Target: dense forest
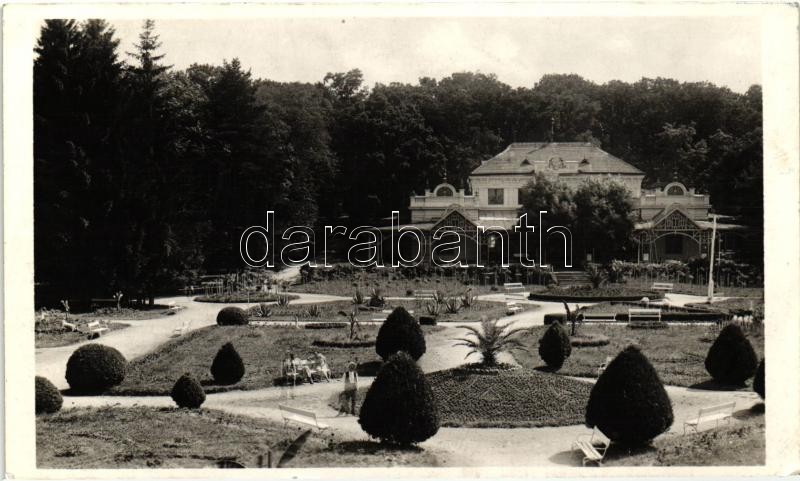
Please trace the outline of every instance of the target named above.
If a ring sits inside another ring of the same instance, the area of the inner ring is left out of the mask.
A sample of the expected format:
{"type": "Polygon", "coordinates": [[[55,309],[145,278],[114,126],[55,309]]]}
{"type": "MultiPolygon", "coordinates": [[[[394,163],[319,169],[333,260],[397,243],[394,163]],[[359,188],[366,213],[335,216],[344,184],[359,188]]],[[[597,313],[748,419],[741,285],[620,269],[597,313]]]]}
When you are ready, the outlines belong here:
{"type": "MultiPolygon", "coordinates": [[[[317,83],[286,83],[256,78],[235,58],[217,65],[195,64],[181,71],[170,66],[152,21],[145,22],[137,44],[121,46],[111,25],[102,20],[48,20],[41,29],[34,65],[34,156],[35,274],[38,294],[69,298],[107,295],[118,290],[151,297],[200,272],[217,272],[243,268],[238,249],[239,236],[247,226],[264,224],[267,210],[278,211],[277,225],[366,224],[408,207],[408,195],[436,185],[444,178],[463,188],[472,168],[516,141],[591,141],[646,172],[645,187],[678,180],[710,194],[717,212],[730,215],[762,232],[762,88],[756,84],[742,94],[705,82],[688,83],[664,78],[598,84],[574,74],[548,74],[525,87],[512,88],[490,74],[459,72],[443,79],[422,78],[415,84],[365,85],[360,70],[329,73],[317,83]]],[[[760,262],[761,253],[754,250],[753,262],[760,262]]]]}

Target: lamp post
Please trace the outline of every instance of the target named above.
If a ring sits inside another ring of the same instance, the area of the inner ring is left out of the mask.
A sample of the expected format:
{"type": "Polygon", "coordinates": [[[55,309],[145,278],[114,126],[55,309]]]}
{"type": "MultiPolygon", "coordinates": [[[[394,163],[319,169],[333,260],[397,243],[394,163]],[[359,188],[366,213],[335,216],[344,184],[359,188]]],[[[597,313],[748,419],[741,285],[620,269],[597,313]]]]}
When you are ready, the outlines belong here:
{"type": "Polygon", "coordinates": [[[716,238],[717,219],[717,215],[712,215],[713,222],[712,231],[712,235],[710,248],[709,263],[710,264],[709,269],[708,290],[707,291],[708,303],[711,303],[713,300],[714,284],[713,276],[714,264],[714,254],[716,238]]]}

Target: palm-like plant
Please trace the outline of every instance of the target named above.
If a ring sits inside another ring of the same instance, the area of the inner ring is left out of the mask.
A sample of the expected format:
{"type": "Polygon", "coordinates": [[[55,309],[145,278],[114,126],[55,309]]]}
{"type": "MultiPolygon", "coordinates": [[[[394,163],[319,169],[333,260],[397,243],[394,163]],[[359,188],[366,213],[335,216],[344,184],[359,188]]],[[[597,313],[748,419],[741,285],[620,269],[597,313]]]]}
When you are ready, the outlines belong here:
{"type": "Polygon", "coordinates": [[[522,350],[527,351],[527,349],[517,336],[529,330],[525,328],[510,328],[514,323],[500,325],[497,319],[489,320],[483,316],[480,329],[469,326],[458,326],[470,331],[468,337],[456,339],[457,343],[453,346],[464,346],[470,349],[467,357],[476,353],[482,355],[482,364],[486,366],[496,366],[498,353],[506,351],[522,350]]]}

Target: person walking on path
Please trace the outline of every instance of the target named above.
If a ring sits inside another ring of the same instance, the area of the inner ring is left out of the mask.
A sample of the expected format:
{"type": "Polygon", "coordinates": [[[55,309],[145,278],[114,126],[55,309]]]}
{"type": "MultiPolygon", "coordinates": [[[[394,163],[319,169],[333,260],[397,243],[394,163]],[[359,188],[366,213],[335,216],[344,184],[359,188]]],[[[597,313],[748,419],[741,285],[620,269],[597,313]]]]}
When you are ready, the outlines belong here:
{"type": "Polygon", "coordinates": [[[343,377],[344,385],[343,402],[340,410],[353,415],[356,415],[356,407],[357,397],[358,381],[357,364],[351,361],[348,365],[343,377]]]}

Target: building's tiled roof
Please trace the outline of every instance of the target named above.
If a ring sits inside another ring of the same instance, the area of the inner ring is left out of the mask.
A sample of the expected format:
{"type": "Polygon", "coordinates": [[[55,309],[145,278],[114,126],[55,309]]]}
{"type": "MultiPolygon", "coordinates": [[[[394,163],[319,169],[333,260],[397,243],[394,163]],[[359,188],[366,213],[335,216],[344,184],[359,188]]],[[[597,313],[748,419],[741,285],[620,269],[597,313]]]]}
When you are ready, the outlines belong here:
{"type": "Polygon", "coordinates": [[[576,142],[561,142],[559,143],[514,143],[508,146],[505,150],[494,157],[484,162],[471,173],[475,175],[526,174],[536,171],[544,171],[561,174],[589,173],[594,174],[634,174],[643,175],[643,172],[632,165],[606,152],[590,143],[576,142]]]}

